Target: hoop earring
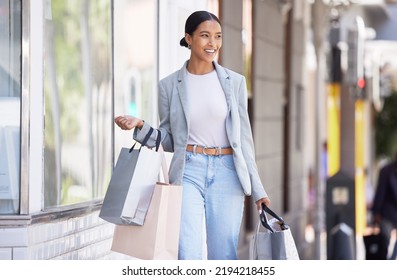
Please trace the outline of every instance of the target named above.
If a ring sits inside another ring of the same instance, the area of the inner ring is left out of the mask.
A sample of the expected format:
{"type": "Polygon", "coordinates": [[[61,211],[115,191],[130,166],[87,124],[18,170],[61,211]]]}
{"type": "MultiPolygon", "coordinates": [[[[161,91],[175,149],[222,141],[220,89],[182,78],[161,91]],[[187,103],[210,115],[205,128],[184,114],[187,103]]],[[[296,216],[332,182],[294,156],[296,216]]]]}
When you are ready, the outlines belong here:
{"type": "Polygon", "coordinates": [[[191,49],[191,45],[189,43],[188,45],[188,49],[191,49]]]}

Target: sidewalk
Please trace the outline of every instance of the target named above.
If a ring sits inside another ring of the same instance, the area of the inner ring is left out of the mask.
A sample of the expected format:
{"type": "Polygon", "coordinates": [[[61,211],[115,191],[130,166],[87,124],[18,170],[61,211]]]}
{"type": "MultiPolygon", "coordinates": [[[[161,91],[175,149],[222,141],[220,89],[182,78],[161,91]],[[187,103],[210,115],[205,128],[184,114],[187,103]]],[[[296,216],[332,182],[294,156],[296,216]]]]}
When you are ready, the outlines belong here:
{"type": "MultiPolygon", "coordinates": [[[[313,227],[307,226],[305,233],[306,239],[306,243],[299,247],[301,248],[300,256],[300,260],[317,260],[316,256],[316,252],[313,227]]],[[[362,235],[356,235],[355,242],[356,240],[356,256],[355,260],[365,260],[365,247],[362,235]]],[[[327,236],[326,232],[322,232],[321,237],[320,260],[327,260],[327,236]]],[[[240,259],[249,259],[249,243],[248,242],[243,246],[239,247],[239,253],[240,259]]],[[[391,240],[389,248],[390,255],[393,249],[394,243],[397,239],[396,232],[392,232],[391,240]]]]}

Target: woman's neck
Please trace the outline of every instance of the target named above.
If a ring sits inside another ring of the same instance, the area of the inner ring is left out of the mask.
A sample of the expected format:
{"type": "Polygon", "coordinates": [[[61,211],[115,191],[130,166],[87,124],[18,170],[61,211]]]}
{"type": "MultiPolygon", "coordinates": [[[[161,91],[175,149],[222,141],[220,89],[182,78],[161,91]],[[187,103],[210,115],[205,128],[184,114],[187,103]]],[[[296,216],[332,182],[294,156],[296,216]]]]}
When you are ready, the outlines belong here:
{"type": "Polygon", "coordinates": [[[209,73],[214,70],[214,66],[212,62],[210,63],[204,62],[200,62],[190,59],[188,63],[187,69],[189,73],[197,75],[201,75],[209,73]]]}

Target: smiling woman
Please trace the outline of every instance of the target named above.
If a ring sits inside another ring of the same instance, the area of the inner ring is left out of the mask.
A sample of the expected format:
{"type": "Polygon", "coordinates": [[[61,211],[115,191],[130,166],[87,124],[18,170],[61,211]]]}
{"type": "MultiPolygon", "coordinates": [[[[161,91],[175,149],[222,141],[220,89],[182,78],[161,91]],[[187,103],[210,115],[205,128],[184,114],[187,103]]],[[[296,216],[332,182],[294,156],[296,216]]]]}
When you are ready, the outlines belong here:
{"type": "Polygon", "coordinates": [[[222,34],[221,25],[219,19],[212,14],[207,12],[197,12],[192,14],[186,22],[185,29],[185,36],[180,40],[180,45],[191,49],[191,55],[188,67],[189,72],[193,74],[203,74],[213,71],[212,62],[222,46],[222,34]],[[195,70],[197,64],[203,65],[195,70]],[[201,61],[205,63],[201,64],[201,61]],[[205,67],[206,63],[208,67],[205,67]]]}
{"type": "MultiPolygon", "coordinates": [[[[164,151],[174,152],[169,171],[170,184],[183,185],[183,196],[179,248],[179,259],[202,259],[203,230],[202,226],[204,216],[206,223],[207,259],[237,259],[237,248],[245,195],[252,195],[259,210],[262,204],[270,205],[270,200],[264,189],[259,176],[255,160],[253,142],[247,108],[247,91],[245,77],[219,65],[215,60],[222,46],[222,30],[220,20],[213,14],[206,11],[198,11],[191,14],[186,20],[184,37],[180,40],[180,45],[190,49],[190,57],[181,69],[159,81],[159,102],[160,128],[164,151]]],[[[115,117],[115,122],[122,130],[134,129],[134,139],[141,143],[151,128],[148,121],[144,122],[136,116],[115,117]]],[[[154,147],[158,132],[156,130],[146,144],[150,147],[154,147]]]]}

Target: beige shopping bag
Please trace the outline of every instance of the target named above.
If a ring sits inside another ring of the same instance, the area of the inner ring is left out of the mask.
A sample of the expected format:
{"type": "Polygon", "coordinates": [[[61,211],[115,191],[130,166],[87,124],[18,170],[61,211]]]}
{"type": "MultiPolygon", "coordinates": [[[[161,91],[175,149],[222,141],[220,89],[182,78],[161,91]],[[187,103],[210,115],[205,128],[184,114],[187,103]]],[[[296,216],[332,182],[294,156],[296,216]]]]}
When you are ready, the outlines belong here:
{"type": "Polygon", "coordinates": [[[182,198],[182,185],[170,185],[168,179],[168,173],[165,166],[165,160],[163,157],[162,166],[165,179],[165,183],[156,183],[153,194],[146,217],[144,225],[140,226],[126,225],[116,225],[115,228],[111,250],[117,252],[125,254],[139,259],[150,260],[178,260],[178,255],[179,235],[182,198]]]}

